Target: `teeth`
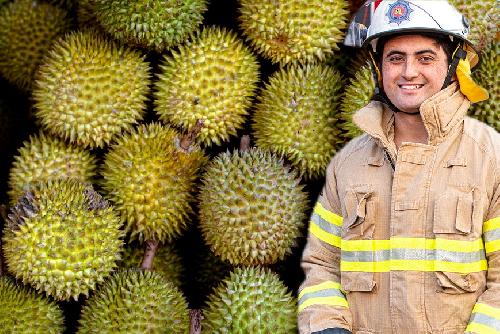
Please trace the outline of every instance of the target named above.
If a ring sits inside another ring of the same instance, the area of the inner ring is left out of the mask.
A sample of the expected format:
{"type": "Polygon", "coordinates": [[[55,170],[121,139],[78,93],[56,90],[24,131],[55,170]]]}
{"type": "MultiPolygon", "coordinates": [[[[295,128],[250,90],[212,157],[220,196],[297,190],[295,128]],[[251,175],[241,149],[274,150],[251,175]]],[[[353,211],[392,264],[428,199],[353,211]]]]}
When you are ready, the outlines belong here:
{"type": "Polygon", "coordinates": [[[422,85],[402,85],[400,86],[403,90],[404,89],[412,90],[421,88],[422,85]]]}

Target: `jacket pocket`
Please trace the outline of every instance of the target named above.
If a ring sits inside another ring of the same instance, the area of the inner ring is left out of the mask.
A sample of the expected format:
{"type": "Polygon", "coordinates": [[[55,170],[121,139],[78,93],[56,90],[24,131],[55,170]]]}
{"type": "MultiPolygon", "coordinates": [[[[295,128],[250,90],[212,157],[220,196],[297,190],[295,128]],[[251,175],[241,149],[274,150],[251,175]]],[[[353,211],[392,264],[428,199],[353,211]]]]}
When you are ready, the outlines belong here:
{"type": "MultiPolygon", "coordinates": [[[[447,190],[435,201],[433,231],[436,238],[457,241],[468,241],[473,242],[481,238],[481,222],[480,213],[474,212],[475,208],[474,196],[474,191],[472,187],[462,187],[457,189],[453,188],[447,190]]],[[[471,269],[471,273],[462,273],[447,271],[435,271],[438,287],[437,292],[449,294],[461,294],[474,292],[485,285],[485,272],[471,269]]],[[[481,260],[481,256],[480,252],[472,252],[464,254],[460,250],[454,249],[447,249],[444,247],[436,251],[436,258],[433,260],[449,263],[473,263],[481,260]]]]}
{"type": "Polygon", "coordinates": [[[362,249],[349,247],[353,242],[373,239],[375,226],[374,222],[375,206],[375,197],[371,186],[367,185],[360,185],[352,188],[348,189],[345,199],[345,217],[342,232],[341,271],[341,282],[342,290],[348,293],[358,291],[368,292],[373,290],[375,286],[374,275],[373,270],[369,269],[374,260],[374,252],[370,249],[362,249]]]}
{"type": "Polygon", "coordinates": [[[456,236],[449,236],[455,239],[468,239],[473,231],[473,191],[465,192],[457,190],[448,190],[436,200],[434,214],[434,220],[433,231],[436,235],[441,234],[454,235],[456,236]]]}

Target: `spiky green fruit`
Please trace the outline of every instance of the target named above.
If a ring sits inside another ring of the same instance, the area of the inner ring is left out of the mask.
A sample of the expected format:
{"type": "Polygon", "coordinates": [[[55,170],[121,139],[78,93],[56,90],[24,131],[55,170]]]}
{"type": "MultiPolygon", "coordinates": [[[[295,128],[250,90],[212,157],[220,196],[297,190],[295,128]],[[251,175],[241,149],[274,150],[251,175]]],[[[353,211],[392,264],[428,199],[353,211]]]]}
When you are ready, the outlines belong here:
{"type": "Polygon", "coordinates": [[[59,139],[39,133],[39,135],[30,137],[29,141],[25,141],[15,157],[9,175],[9,195],[12,206],[16,203],[18,199],[29,186],[32,182],[41,181],[45,181],[49,179],[68,178],[74,178],[86,182],[91,182],[96,174],[97,162],[94,156],[90,153],[79,147],[69,145],[59,139]]]}
{"type": "Polygon", "coordinates": [[[71,33],[56,43],[37,74],[38,79],[33,93],[36,109],[34,113],[48,132],[84,147],[103,147],[122,131],[129,129],[142,118],[146,107],[149,81],[149,66],[140,53],[126,48],[108,40],[93,31],[71,33]]]}
{"type": "Polygon", "coordinates": [[[340,90],[342,86],[341,74],[326,65],[317,65],[293,66],[280,70],[272,75],[265,87],[261,92],[256,105],[252,126],[258,147],[284,155],[290,160],[291,164],[299,170],[301,174],[308,178],[315,178],[323,175],[330,160],[336,151],[335,149],[340,131],[336,127],[337,111],[340,99],[340,90]]]}
{"type": "Polygon", "coordinates": [[[476,82],[489,91],[489,99],[485,101],[473,104],[469,110],[470,115],[488,124],[500,132],[500,115],[499,106],[500,86],[499,82],[500,74],[500,42],[495,42],[481,52],[481,62],[478,68],[473,73],[473,77],[476,82]]]}
{"type": "Polygon", "coordinates": [[[469,20],[471,29],[467,38],[479,49],[493,42],[497,36],[495,32],[498,30],[498,27],[500,8],[497,0],[450,0],[450,3],[454,6],[469,20]]]}
{"type": "Polygon", "coordinates": [[[259,78],[258,63],[256,58],[246,46],[238,38],[236,34],[223,28],[212,27],[205,29],[192,40],[170,56],[165,57],[157,84],[156,101],[156,109],[161,120],[172,124],[180,128],[190,130],[198,120],[203,120],[203,127],[198,136],[198,142],[203,143],[208,146],[214,143],[218,145],[227,140],[237,132],[243,125],[259,78]]]}
{"type": "Polygon", "coordinates": [[[213,334],[248,333],[256,334],[279,333],[293,333],[297,332],[296,323],[296,301],[280,280],[278,276],[267,269],[257,268],[237,268],[214,292],[210,297],[206,307],[203,312],[202,331],[213,334]]]}
{"type": "Polygon", "coordinates": [[[28,289],[15,283],[10,279],[4,276],[0,278],[0,315],[1,333],[32,334],[62,334],[64,330],[64,319],[62,311],[56,304],[28,289]]]}
{"type": "Polygon", "coordinates": [[[32,89],[35,74],[43,58],[48,52],[55,41],[69,30],[71,26],[70,19],[65,11],[55,6],[36,0],[17,0],[0,8],[0,75],[19,88],[28,91],[32,89]]]}
{"type": "Polygon", "coordinates": [[[200,224],[205,241],[215,254],[235,265],[248,265],[271,264],[291,253],[304,222],[307,197],[297,178],[296,173],[285,168],[282,160],[267,152],[257,149],[242,152],[222,153],[209,163],[202,180],[203,184],[200,190],[200,224]]]}
{"type": "Polygon", "coordinates": [[[207,0],[201,0],[138,0],[134,1],[122,0],[95,0],[95,12],[99,22],[105,30],[117,39],[127,43],[155,50],[159,52],[181,43],[188,37],[190,33],[194,32],[202,22],[204,13],[207,9],[207,0]]]}
{"type": "Polygon", "coordinates": [[[78,333],[115,334],[170,333],[189,333],[189,314],[186,302],[181,292],[161,275],[151,271],[129,270],[116,273],[88,300],[82,310],[78,333]]]}
{"type": "MultiPolygon", "coordinates": [[[[157,250],[153,259],[151,270],[152,270],[160,274],[166,279],[174,284],[175,286],[180,287],[182,283],[182,278],[183,268],[182,259],[173,244],[166,244],[164,245],[160,245],[157,250]]],[[[143,258],[145,250],[144,247],[132,246],[125,247],[126,248],[119,266],[122,268],[140,268],[143,258]]]]}
{"type": "Polygon", "coordinates": [[[263,0],[240,0],[240,26],[247,39],[257,52],[276,63],[289,63],[293,61],[308,62],[316,60],[324,60],[325,56],[339,49],[337,44],[343,41],[344,33],[348,18],[347,4],[345,0],[312,1],[308,0],[277,0],[273,1],[263,0]]]}
{"type": "Polygon", "coordinates": [[[358,70],[353,78],[351,78],[343,96],[340,108],[341,110],[339,123],[340,127],[343,131],[342,136],[348,140],[360,135],[364,132],[354,124],[352,118],[355,112],[369,103],[375,91],[375,81],[374,81],[370,64],[367,63],[358,70]]]}
{"type": "Polygon", "coordinates": [[[188,215],[192,212],[191,206],[193,198],[192,193],[199,169],[206,161],[205,155],[198,147],[194,146],[187,150],[181,148],[179,134],[174,129],[154,123],[147,125],[142,125],[116,140],[106,155],[102,172],[104,178],[103,187],[114,204],[121,213],[122,219],[126,223],[127,231],[131,233],[131,239],[148,240],[153,240],[161,242],[169,241],[178,236],[187,224],[188,215]]]}
{"type": "Polygon", "coordinates": [[[73,179],[53,180],[35,184],[29,189],[12,209],[4,229],[3,248],[8,268],[16,277],[59,300],[77,299],[80,294],[88,295],[89,290],[93,290],[98,282],[102,282],[116,266],[115,262],[119,260],[122,247],[122,233],[118,215],[98,193],[93,190],[92,186],[73,179]]]}

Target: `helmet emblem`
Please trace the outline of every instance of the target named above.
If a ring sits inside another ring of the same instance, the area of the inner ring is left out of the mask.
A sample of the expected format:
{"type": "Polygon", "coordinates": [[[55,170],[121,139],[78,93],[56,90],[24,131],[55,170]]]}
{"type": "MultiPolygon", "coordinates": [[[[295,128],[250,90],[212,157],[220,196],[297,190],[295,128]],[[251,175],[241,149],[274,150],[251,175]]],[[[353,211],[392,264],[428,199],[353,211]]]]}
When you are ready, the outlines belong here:
{"type": "Polygon", "coordinates": [[[399,0],[394,3],[390,5],[386,15],[387,15],[389,19],[389,23],[396,23],[400,25],[402,21],[409,20],[410,13],[414,11],[410,8],[410,4],[407,1],[403,0],[399,0]]]}

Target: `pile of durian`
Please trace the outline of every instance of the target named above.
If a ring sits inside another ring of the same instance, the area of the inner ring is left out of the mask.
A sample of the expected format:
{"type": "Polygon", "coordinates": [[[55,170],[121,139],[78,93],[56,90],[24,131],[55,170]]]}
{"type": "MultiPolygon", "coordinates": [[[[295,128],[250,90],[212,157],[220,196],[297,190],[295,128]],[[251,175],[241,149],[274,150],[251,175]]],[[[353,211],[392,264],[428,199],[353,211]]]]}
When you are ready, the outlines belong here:
{"type": "MultiPolygon", "coordinates": [[[[134,0],[0,0],[0,199],[1,203],[0,333],[296,333],[297,289],[302,277],[299,261],[307,231],[307,219],[324,180],[324,172],[332,156],[351,138],[361,133],[352,122],[352,114],[370,100],[375,87],[366,53],[341,45],[351,16],[363,3],[358,0],[134,0]]],[[[496,23],[498,17],[496,0],[452,0],[476,26],[472,37],[480,47],[484,60],[474,75],[481,85],[489,89],[490,99],[471,108],[470,114],[500,130],[498,106],[499,48],[496,23]]]]}

